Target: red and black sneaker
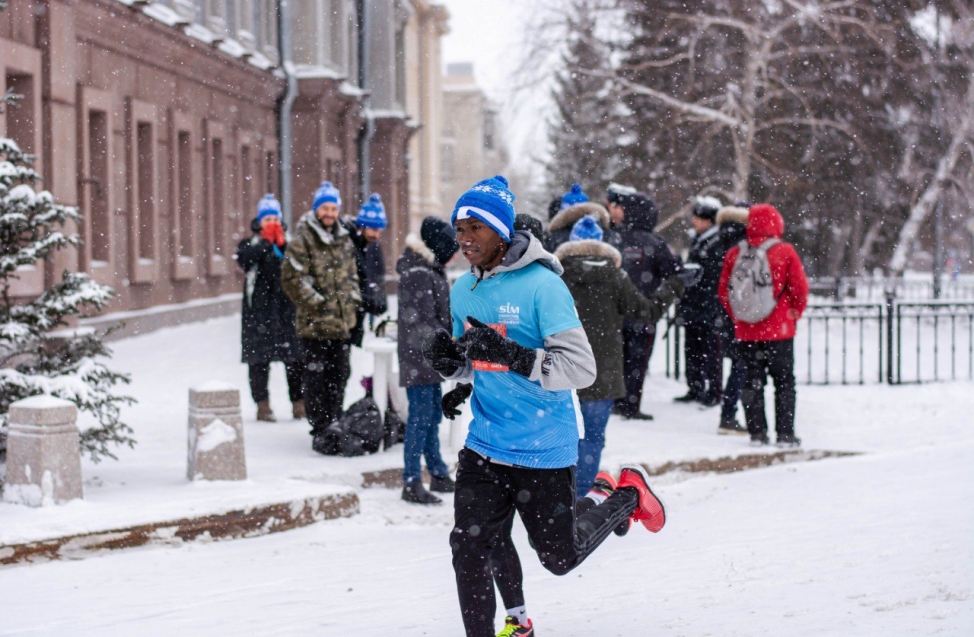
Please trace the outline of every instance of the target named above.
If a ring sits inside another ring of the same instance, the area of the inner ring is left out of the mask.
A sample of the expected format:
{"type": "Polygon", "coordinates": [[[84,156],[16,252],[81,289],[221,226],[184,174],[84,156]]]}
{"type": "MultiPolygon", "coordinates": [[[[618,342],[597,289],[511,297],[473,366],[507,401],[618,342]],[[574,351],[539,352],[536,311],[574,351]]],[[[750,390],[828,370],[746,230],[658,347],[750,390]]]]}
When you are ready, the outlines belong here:
{"type": "Polygon", "coordinates": [[[617,489],[630,487],[637,490],[639,497],[636,510],[631,517],[632,522],[640,522],[650,531],[654,533],[659,532],[665,524],[665,511],[662,502],[651,490],[647,473],[640,465],[627,465],[622,470],[617,485],[617,489]]]}
{"type": "Polygon", "coordinates": [[[608,472],[598,472],[588,493],[598,496],[605,496],[600,500],[602,501],[612,495],[617,486],[616,481],[608,472]]]}
{"type": "Polygon", "coordinates": [[[517,618],[511,616],[507,616],[505,622],[505,628],[496,637],[534,637],[533,624],[529,618],[526,625],[520,624],[517,618]]]}

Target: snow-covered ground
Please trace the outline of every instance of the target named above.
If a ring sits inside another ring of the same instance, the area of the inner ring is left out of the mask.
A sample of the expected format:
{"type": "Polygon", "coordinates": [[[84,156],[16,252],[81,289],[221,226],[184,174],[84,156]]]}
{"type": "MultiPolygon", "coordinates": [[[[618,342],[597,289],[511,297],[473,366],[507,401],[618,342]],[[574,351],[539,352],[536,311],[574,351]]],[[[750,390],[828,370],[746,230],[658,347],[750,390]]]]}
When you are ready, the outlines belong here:
{"type": "MultiPolygon", "coordinates": [[[[528,609],[541,635],[843,635],[973,635],[974,619],[974,384],[953,383],[919,386],[799,387],[797,430],[807,449],[857,451],[860,455],[725,474],[666,474],[656,482],[668,506],[668,525],[656,536],[636,527],[626,538],[611,537],[591,559],[566,577],[556,578],[541,568],[518,525],[514,531],[525,568],[528,609]]],[[[17,566],[0,570],[0,635],[462,635],[447,541],[452,517],[449,495],[445,507],[425,508],[403,503],[394,489],[360,489],[361,472],[401,466],[401,447],[365,458],[324,458],[311,452],[306,422],[255,423],[246,388],[246,368],[239,361],[238,316],[153,333],[115,344],[116,366],[133,374],[132,394],[141,401],[126,414],[140,443],[134,451],[122,450],[119,462],[85,463],[86,501],[51,509],[0,506],[0,536],[17,537],[17,527],[38,529],[38,519],[67,530],[119,514],[119,506],[150,515],[158,506],[193,507],[220,489],[260,494],[327,484],[357,488],[363,504],[360,515],[261,538],[113,552],[82,560],[17,566]],[[235,485],[199,485],[186,482],[186,391],[190,385],[211,380],[234,382],[243,394],[249,481],[235,485]]],[[[627,460],[657,465],[669,461],[751,453],[744,438],[716,436],[717,413],[671,403],[684,387],[663,377],[658,356],[642,407],[657,416],[651,423],[611,420],[603,467],[614,469],[627,460]]],[[[282,368],[272,368],[272,403],[280,418],[289,414],[282,368]]],[[[355,353],[349,402],[363,394],[355,380],[371,370],[369,355],[355,353]]]]}

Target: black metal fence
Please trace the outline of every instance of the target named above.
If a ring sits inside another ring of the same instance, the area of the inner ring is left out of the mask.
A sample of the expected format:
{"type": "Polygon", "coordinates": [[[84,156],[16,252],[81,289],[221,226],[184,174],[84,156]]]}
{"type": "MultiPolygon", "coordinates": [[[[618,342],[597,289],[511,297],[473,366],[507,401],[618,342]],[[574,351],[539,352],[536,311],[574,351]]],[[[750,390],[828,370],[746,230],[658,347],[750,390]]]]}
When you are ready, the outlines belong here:
{"type": "MultiPolygon", "coordinates": [[[[934,285],[931,279],[852,277],[815,277],[809,279],[810,294],[814,297],[826,298],[841,302],[847,300],[883,303],[888,292],[892,291],[898,299],[915,301],[934,300],[934,285]]],[[[956,279],[948,278],[941,283],[940,300],[974,300],[974,277],[964,275],[956,279]]]]}
{"type": "MultiPolygon", "coordinates": [[[[903,384],[950,380],[974,380],[974,301],[911,301],[888,296],[882,302],[856,303],[813,302],[809,304],[799,324],[795,344],[795,370],[798,381],[805,384],[861,384],[876,383],[903,384]]],[[[683,330],[671,313],[669,325],[662,337],[666,357],[665,370],[667,376],[679,378],[683,367],[683,330]]]]}

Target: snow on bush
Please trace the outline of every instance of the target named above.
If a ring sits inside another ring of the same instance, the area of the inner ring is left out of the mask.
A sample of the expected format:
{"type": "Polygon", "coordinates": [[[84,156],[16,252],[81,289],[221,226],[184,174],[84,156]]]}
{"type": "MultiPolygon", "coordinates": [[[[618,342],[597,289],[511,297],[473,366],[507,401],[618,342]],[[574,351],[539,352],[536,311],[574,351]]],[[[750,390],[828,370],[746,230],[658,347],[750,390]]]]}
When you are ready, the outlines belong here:
{"type": "MultiPolygon", "coordinates": [[[[13,140],[0,137],[0,453],[5,450],[7,414],[11,403],[27,397],[46,394],[70,401],[98,424],[81,431],[81,447],[95,462],[106,456],[114,458],[111,447],[122,444],[134,447],[131,428],[120,421],[120,406],[134,402],[132,398],[114,394],[116,384],[129,382],[128,376],[110,370],[101,361],[111,354],[103,342],[104,332],[63,329],[69,327],[69,320],[88,310],[102,308],[113,296],[113,289],[94,282],[84,273],[64,271],[60,280],[33,299],[13,298],[11,288],[21,267],[37,265],[55,251],[81,243],[78,236],[61,232],[68,221],[80,223],[81,218],[74,208],[55,204],[50,192],[34,190],[39,177],[32,168],[33,157],[23,152],[13,140]]],[[[14,100],[8,95],[0,99],[0,111],[14,100]]]]}

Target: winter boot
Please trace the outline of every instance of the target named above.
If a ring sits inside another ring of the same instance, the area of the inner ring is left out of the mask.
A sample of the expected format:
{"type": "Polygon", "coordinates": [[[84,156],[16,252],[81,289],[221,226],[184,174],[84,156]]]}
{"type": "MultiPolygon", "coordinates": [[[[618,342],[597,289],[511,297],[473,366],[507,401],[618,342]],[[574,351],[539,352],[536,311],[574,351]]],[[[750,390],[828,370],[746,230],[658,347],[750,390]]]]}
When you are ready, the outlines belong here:
{"type": "Polygon", "coordinates": [[[792,448],[799,448],[801,445],[801,439],[792,434],[790,435],[781,435],[777,436],[776,447],[785,449],[792,448]]]}
{"type": "Polygon", "coordinates": [[[306,418],[306,412],[305,405],[303,400],[297,400],[292,403],[292,416],[294,420],[300,420],[306,418]]]}
{"type": "Polygon", "coordinates": [[[404,485],[401,498],[405,501],[410,503],[428,505],[437,505],[442,503],[441,499],[427,491],[421,481],[415,481],[404,485]]]}
{"type": "Polygon", "coordinates": [[[718,428],[718,435],[747,435],[748,431],[747,428],[740,424],[735,418],[731,420],[722,420],[718,428]]]}
{"type": "Polygon", "coordinates": [[[432,476],[429,491],[441,493],[451,493],[455,492],[455,481],[448,476],[441,477],[432,476]]]}
{"type": "Polygon", "coordinates": [[[627,419],[634,420],[651,421],[655,418],[650,414],[645,413],[637,410],[624,416],[627,419]]]}
{"type": "Polygon", "coordinates": [[[751,434],[750,441],[750,447],[761,447],[766,446],[770,443],[767,434],[751,434]]]}
{"type": "Polygon", "coordinates": [[[706,394],[700,398],[699,402],[702,408],[710,408],[718,406],[721,404],[721,398],[719,394],[706,394]]]}
{"type": "Polygon", "coordinates": [[[700,394],[694,390],[689,390],[685,395],[673,398],[674,402],[685,403],[699,402],[701,398],[700,394]]]}
{"type": "Polygon", "coordinates": [[[529,618],[526,625],[521,625],[516,617],[508,616],[505,620],[505,628],[496,637],[534,637],[533,623],[529,618]]]}
{"type": "Polygon", "coordinates": [[[633,488],[638,492],[639,497],[636,509],[631,517],[632,521],[639,521],[650,531],[654,533],[659,532],[665,524],[665,512],[663,504],[650,488],[648,476],[643,468],[637,465],[628,465],[623,468],[616,489],[633,488]]]}
{"type": "Polygon", "coordinates": [[[257,402],[257,411],[256,420],[263,422],[276,422],[276,417],[272,411],[268,400],[257,402]]]}

